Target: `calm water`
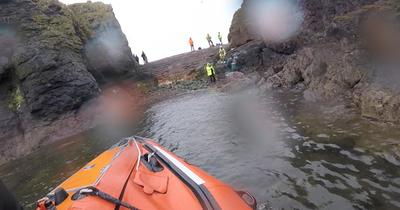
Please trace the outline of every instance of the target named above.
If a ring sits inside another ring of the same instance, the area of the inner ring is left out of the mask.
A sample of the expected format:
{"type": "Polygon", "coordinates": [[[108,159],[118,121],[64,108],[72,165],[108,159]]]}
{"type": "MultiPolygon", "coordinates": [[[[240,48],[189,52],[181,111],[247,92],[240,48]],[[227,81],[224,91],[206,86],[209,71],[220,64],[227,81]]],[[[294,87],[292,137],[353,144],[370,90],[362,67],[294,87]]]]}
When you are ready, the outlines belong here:
{"type": "MultiPolygon", "coordinates": [[[[386,130],[364,119],[360,119],[356,113],[346,113],[346,118],[321,118],[317,109],[303,101],[301,95],[285,93],[268,93],[262,94],[250,91],[240,96],[224,94],[211,89],[179,96],[154,105],[129,125],[123,128],[119,126],[96,128],[86,133],[43,148],[33,154],[4,165],[0,166],[0,177],[27,209],[34,209],[34,201],[41,197],[97,155],[123,137],[137,133],[142,136],[152,138],[171,151],[236,189],[247,190],[256,196],[261,209],[400,209],[400,169],[395,159],[389,162],[384,158],[386,153],[376,148],[387,149],[388,144],[379,144],[387,140],[396,140],[400,135],[396,129],[386,130]]],[[[328,113],[330,109],[320,109],[328,113]]]]}

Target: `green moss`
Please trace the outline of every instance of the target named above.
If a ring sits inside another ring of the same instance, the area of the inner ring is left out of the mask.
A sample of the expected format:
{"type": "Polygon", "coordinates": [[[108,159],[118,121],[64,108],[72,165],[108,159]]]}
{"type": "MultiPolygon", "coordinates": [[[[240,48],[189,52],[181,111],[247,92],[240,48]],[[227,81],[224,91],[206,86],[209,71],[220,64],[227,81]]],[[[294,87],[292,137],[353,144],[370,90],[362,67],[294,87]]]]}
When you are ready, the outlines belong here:
{"type": "Polygon", "coordinates": [[[44,14],[38,14],[40,15],[36,15],[32,17],[35,23],[39,25],[43,25],[48,24],[49,20],[49,18],[44,14]]]}
{"type": "Polygon", "coordinates": [[[14,111],[18,111],[20,107],[24,100],[20,90],[19,85],[11,94],[10,98],[10,102],[8,106],[8,108],[14,111]]]}
{"type": "Polygon", "coordinates": [[[113,14],[111,5],[108,5],[98,2],[93,3],[90,2],[86,3],[81,3],[69,5],[68,8],[74,13],[73,19],[76,25],[78,26],[76,30],[80,37],[85,42],[97,36],[98,33],[102,31],[106,28],[111,25],[115,25],[114,21],[115,19],[113,14]]]}

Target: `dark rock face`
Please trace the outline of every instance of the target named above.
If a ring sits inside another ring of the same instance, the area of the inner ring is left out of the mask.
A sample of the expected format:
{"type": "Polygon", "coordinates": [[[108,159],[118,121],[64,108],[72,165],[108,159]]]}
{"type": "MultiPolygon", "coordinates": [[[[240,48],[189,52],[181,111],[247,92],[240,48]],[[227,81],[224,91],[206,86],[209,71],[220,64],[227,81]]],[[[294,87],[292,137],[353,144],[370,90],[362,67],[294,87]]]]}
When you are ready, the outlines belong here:
{"type": "Polygon", "coordinates": [[[13,69],[12,75],[19,81],[15,84],[20,87],[25,102],[29,108],[30,112],[40,118],[44,118],[51,121],[57,118],[61,114],[78,107],[82,102],[84,98],[96,94],[98,86],[95,80],[86,67],[85,61],[79,53],[82,48],[82,44],[81,40],[75,33],[73,26],[73,20],[69,18],[70,12],[64,6],[57,2],[47,3],[17,2],[19,3],[11,3],[1,10],[2,15],[10,18],[6,23],[2,23],[3,35],[2,44],[1,48],[11,49],[5,52],[1,52],[1,56],[12,61],[12,66],[7,68],[13,69]],[[7,33],[11,33],[16,36],[7,36],[7,33]]]}
{"type": "MultiPolygon", "coordinates": [[[[328,27],[331,22],[331,20],[337,16],[341,16],[356,10],[366,5],[374,4],[378,0],[356,0],[348,1],[344,0],[336,1],[312,0],[295,0],[286,2],[291,2],[300,8],[303,14],[304,21],[301,27],[310,34],[305,35],[306,39],[309,39],[314,34],[325,31],[326,27],[328,27]]],[[[236,11],[233,18],[228,39],[231,46],[236,47],[256,39],[261,39],[261,36],[254,29],[255,24],[249,15],[253,12],[254,8],[251,8],[250,5],[263,0],[243,0],[243,3],[240,9],[236,11]]],[[[266,43],[266,45],[272,44],[277,46],[271,48],[278,48],[279,44],[281,48],[292,48],[293,42],[290,39],[288,43],[266,43]]]]}
{"type": "Polygon", "coordinates": [[[97,2],[95,3],[90,3],[74,4],[67,7],[73,11],[75,24],[77,24],[78,32],[82,34],[84,45],[84,56],[88,63],[89,70],[99,83],[103,83],[110,79],[118,78],[119,76],[131,73],[133,69],[138,69],[137,65],[134,61],[127,40],[120,27],[120,26],[113,13],[111,5],[107,5],[97,2]]]}
{"type": "Polygon", "coordinates": [[[238,46],[242,45],[253,40],[257,39],[258,37],[252,30],[251,22],[249,17],[246,14],[243,8],[244,6],[245,8],[246,1],[244,1],[241,8],[235,12],[231,25],[229,34],[228,35],[228,40],[231,46],[235,47],[238,46]]]}
{"type": "Polygon", "coordinates": [[[11,2],[13,0],[0,0],[0,4],[3,4],[11,2]]]}
{"type": "Polygon", "coordinates": [[[75,132],[82,131],[83,127],[76,114],[76,110],[87,100],[98,95],[99,91],[99,85],[112,81],[118,82],[122,79],[137,80],[155,78],[138,72],[138,65],[133,61],[131,52],[125,36],[122,32],[120,26],[113,13],[111,6],[100,3],[88,3],[67,6],[55,0],[22,0],[6,1],[2,0],[0,4],[0,109],[0,141],[2,145],[0,149],[0,163],[5,160],[22,155],[36,148],[47,139],[56,140],[71,135],[75,132]]]}
{"type": "Polygon", "coordinates": [[[253,57],[256,61],[241,63],[244,67],[259,71],[264,77],[267,88],[303,89],[305,99],[312,101],[337,98],[359,108],[363,116],[384,121],[400,121],[399,106],[400,97],[398,83],[400,79],[394,71],[400,67],[400,62],[394,58],[400,56],[400,42],[396,37],[400,36],[398,13],[400,0],[378,1],[373,0],[363,1],[359,0],[349,1],[329,1],[313,0],[309,1],[299,0],[295,1],[303,11],[304,21],[301,27],[294,36],[284,41],[272,43],[256,37],[262,37],[254,33],[250,35],[236,32],[249,31],[252,25],[245,13],[249,0],[244,0],[242,7],[235,15],[231,25],[232,38],[230,44],[238,50],[239,60],[249,60],[253,57]],[[253,45],[256,41],[265,43],[257,46],[253,45]],[[246,43],[250,39],[257,40],[246,43]],[[235,18],[242,18],[236,21],[235,18]]]}

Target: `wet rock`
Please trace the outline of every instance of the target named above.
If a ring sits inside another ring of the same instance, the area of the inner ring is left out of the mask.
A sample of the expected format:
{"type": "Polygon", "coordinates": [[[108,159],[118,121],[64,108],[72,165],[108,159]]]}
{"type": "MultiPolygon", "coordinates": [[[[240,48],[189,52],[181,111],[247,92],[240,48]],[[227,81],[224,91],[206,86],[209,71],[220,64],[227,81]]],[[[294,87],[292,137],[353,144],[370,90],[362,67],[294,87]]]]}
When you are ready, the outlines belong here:
{"type": "Polygon", "coordinates": [[[292,40],[291,40],[284,42],[280,43],[276,43],[264,42],[266,47],[277,53],[289,55],[294,53],[296,49],[296,42],[292,40]]]}
{"type": "Polygon", "coordinates": [[[259,87],[265,84],[266,82],[265,78],[263,77],[262,77],[257,84],[258,88],[259,87]]]}
{"type": "Polygon", "coordinates": [[[361,115],[367,117],[376,119],[380,119],[384,121],[394,122],[398,122],[400,119],[400,115],[397,110],[400,105],[400,95],[399,91],[395,89],[381,88],[376,88],[366,89],[368,88],[360,89],[360,90],[353,93],[353,96],[357,105],[361,110],[361,115]]]}
{"type": "Polygon", "coordinates": [[[226,75],[227,82],[238,81],[243,81],[245,77],[243,73],[241,72],[231,72],[227,74],[226,75]]]}
{"type": "Polygon", "coordinates": [[[339,148],[346,149],[346,150],[353,149],[355,147],[356,143],[354,139],[350,137],[346,137],[342,139],[337,142],[337,145],[341,147],[339,148]]]}
{"type": "Polygon", "coordinates": [[[321,99],[320,98],[320,97],[311,90],[309,89],[308,89],[304,91],[303,94],[304,99],[308,101],[314,102],[321,99]]]}
{"type": "Polygon", "coordinates": [[[297,83],[295,87],[295,88],[299,90],[303,90],[307,89],[306,85],[303,83],[297,83]]]}
{"type": "Polygon", "coordinates": [[[261,61],[263,50],[265,47],[262,41],[254,41],[250,43],[239,48],[239,52],[233,54],[233,56],[236,56],[238,65],[241,66],[252,67],[259,66],[261,61]]]}
{"type": "Polygon", "coordinates": [[[257,72],[254,72],[250,73],[246,76],[255,84],[259,83],[261,79],[261,75],[257,72]]]}

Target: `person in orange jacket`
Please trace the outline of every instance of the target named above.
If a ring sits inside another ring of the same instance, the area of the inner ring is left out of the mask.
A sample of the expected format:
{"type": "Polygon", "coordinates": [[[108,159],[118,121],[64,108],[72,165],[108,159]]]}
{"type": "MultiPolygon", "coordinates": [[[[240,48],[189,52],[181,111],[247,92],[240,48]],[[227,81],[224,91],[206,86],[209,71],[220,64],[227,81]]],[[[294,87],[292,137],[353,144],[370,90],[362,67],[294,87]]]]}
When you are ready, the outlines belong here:
{"type": "Polygon", "coordinates": [[[191,51],[195,51],[194,46],[193,40],[192,40],[190,36],[189,43],[191,47],[191,51]]]}

